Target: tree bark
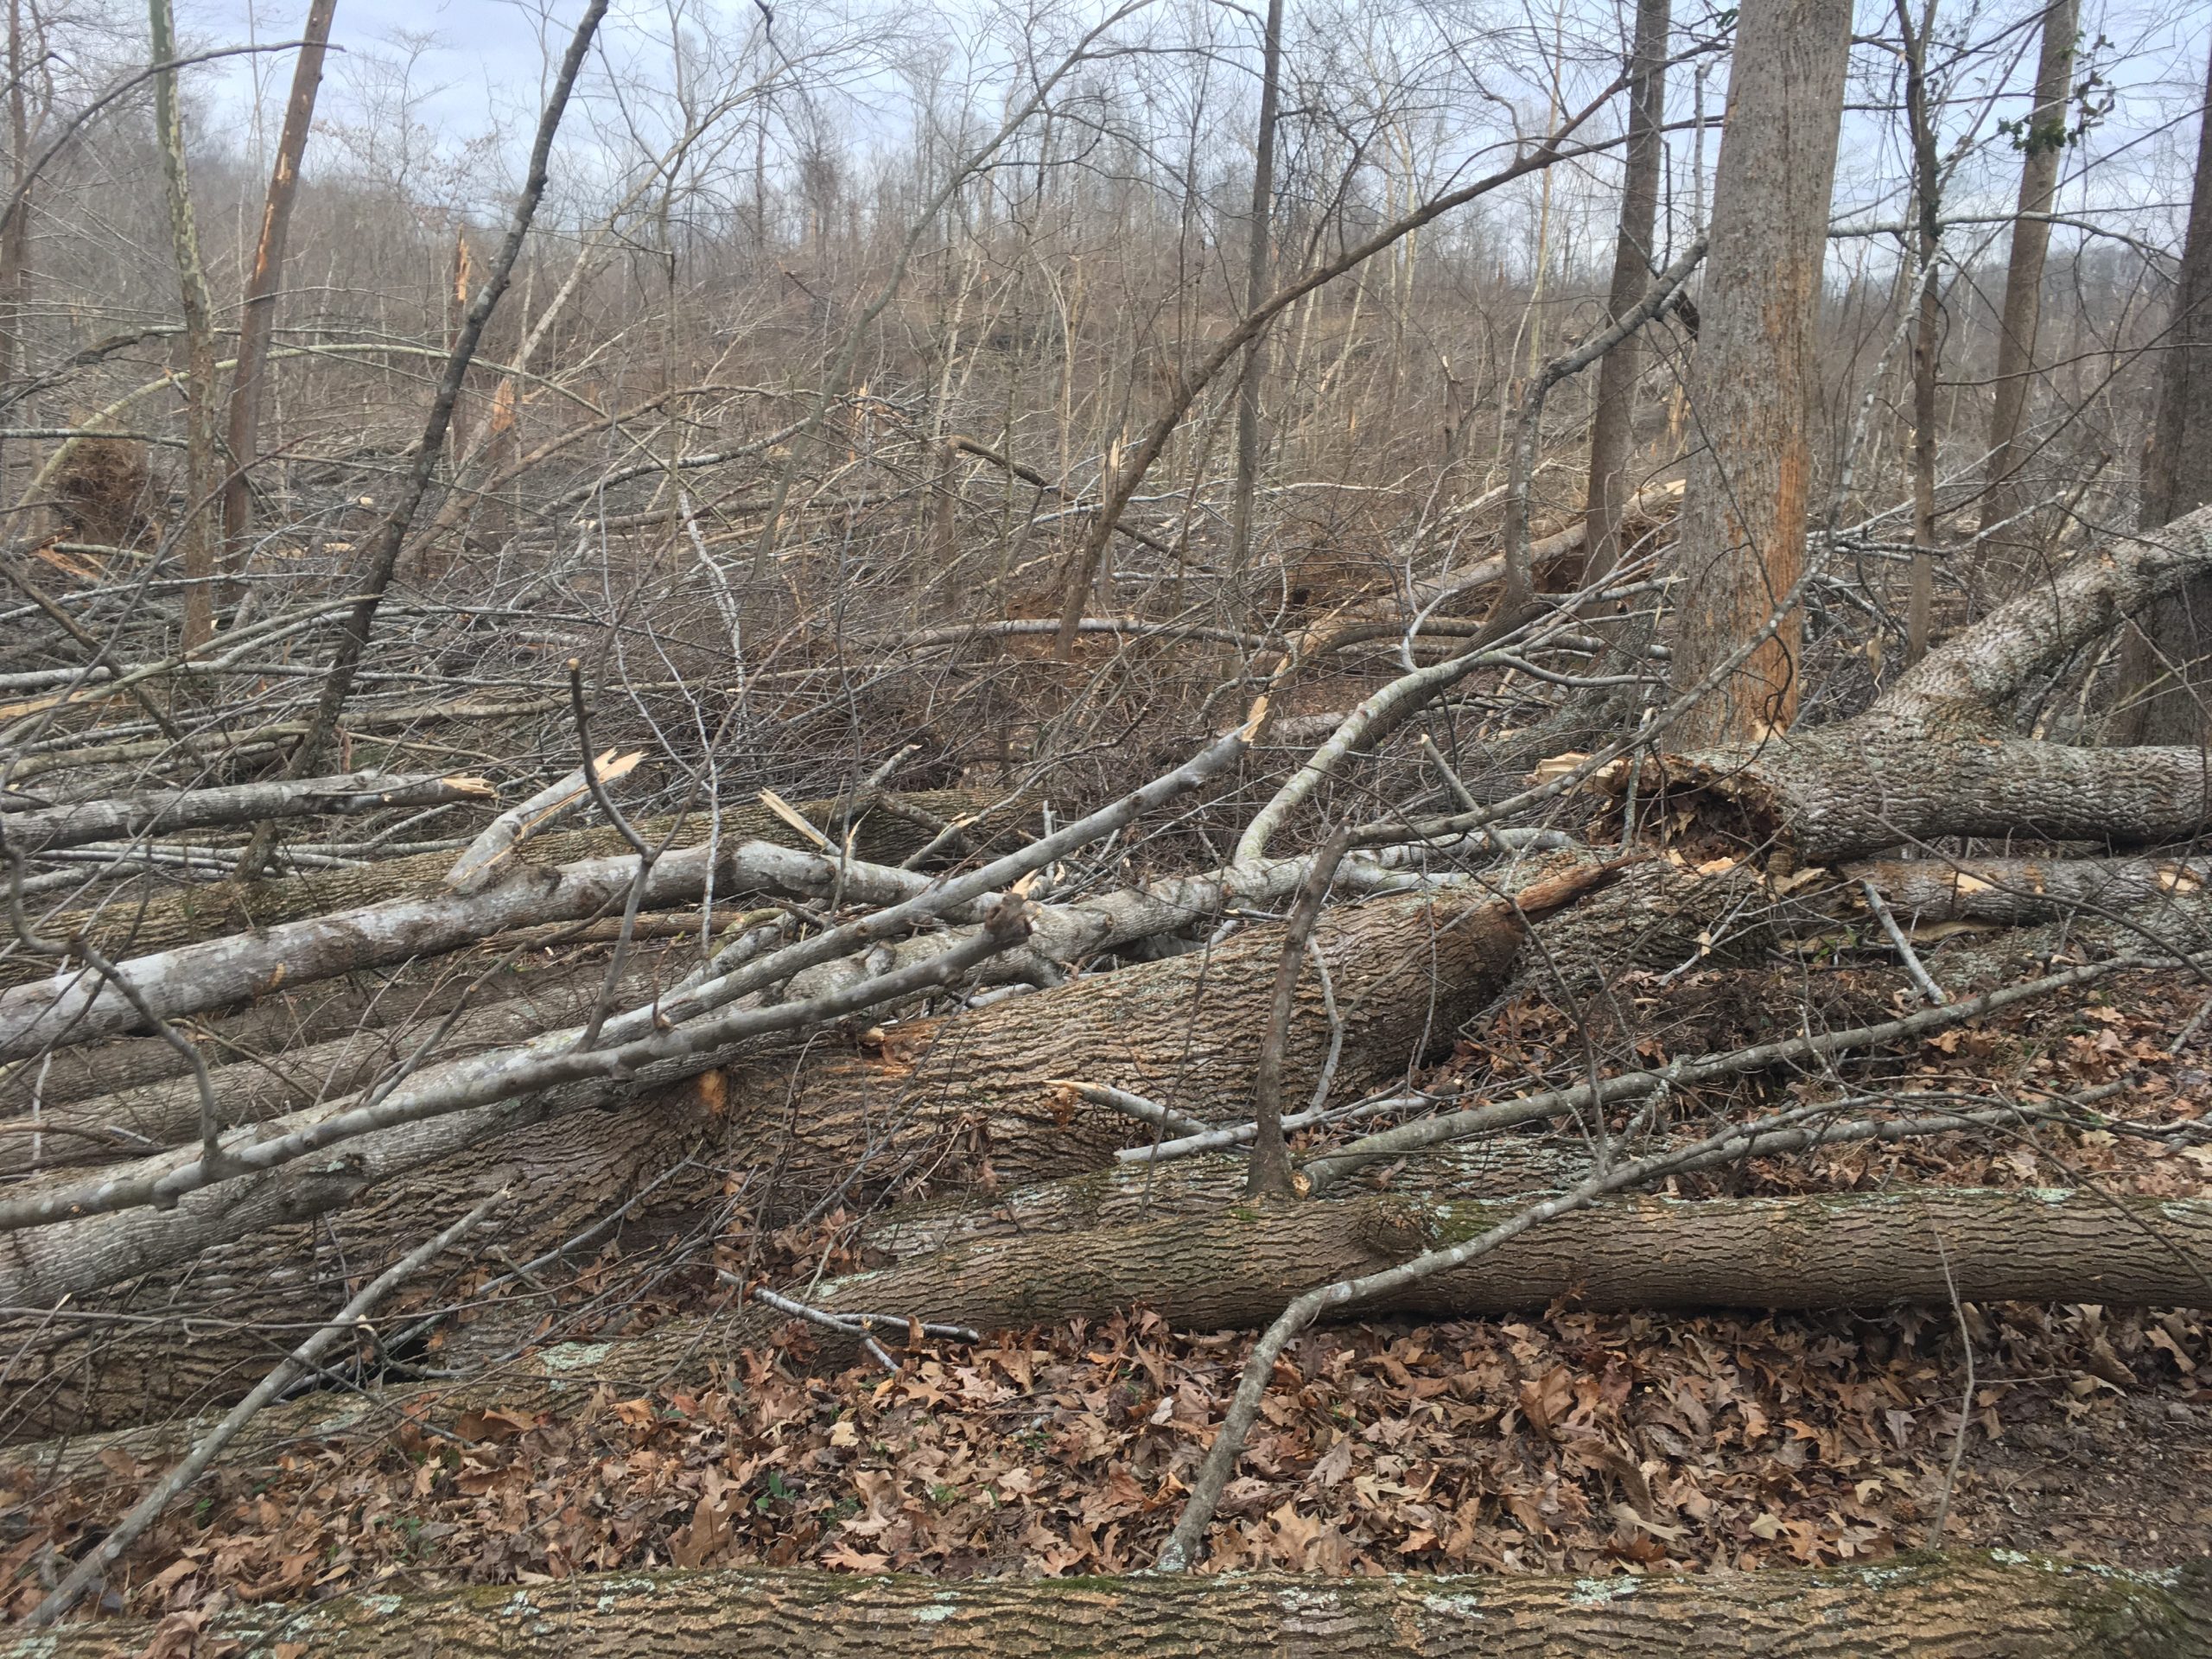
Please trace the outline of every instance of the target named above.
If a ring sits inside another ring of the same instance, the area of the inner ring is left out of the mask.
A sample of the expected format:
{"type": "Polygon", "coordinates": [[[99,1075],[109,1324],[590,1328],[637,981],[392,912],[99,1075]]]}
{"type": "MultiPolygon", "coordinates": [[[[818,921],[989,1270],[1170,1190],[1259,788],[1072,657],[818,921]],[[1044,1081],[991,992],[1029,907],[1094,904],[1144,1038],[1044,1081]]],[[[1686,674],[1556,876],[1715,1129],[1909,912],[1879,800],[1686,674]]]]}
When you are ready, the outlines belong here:
{"type": "MultiPolygon", "coordinates": [[[[2170,1573],[2141,1573],[2006,1551],[1915,1555],[1841,1567],[1570,1580],[1515,1576],[1320,1578],[1256,1574],[969,1581],[759,1569],[585,1576],[564,1583],[341,1597],[305,1607],[251,1605],[219,1613],[198,1628],[198,1639],[345,1659],[558,1652],[565,1659],[634,1659],[639,1656],[762,1656],[766,1659],[934,1659],[954,1653],[1023,1659],[1217,1656],[1410,1655],[1427,1659],[1669,1659],[1684,1653],[1800,1659],[1847,1653],[1866,1659],[2195,1659],[2212,1653],[2212,1574],[2199,1562],[2170,1573]]],[[[7,1659],[92,1659],[159,1646],[152,1624],[88,1619],[16,1639],[7,1659]]]]}
{"type": "MultiPolygon", "coordinates": [[[[188,586],[184,595],[181,646],[190,652],[211,639],[214,631],[214,530],[211,518],[219,479],[215,461],[213,408],[216,363],[213,310],[191,200],[177,71],[165,67],[155,75],[156,120],[188,348],[188,363],[184,392],[187,435],[182,568],[188,586]]],[[[151,54],[156,64],[167,64],[177,56],[170,0],[148,0],[151,54]]]]}
{"type": "MultiPolygon", "coordinates": [[[[1624,188],[1606,310],[1607,321],[1617,321],[1637,304],[1656,270],[1654,238],[1662,163],[1665,78],[1671,0],[1637,0],[1631,52],[1624,188]]],[[[1585,522],[1583,582],[1594,582],[1609,575],[1618,560],[1621,523],[1630,500],[1636,391],[1641,367],[1640,339],[1633,334],[1619,342],[1600,364],[1592,428],[1585,522]]]]}
{"type": "Polygon", "coordinates": [[[1916,224],[1916,310],[1912,359],[1913,404],[1912,474],[1914,505],[1914,550],[1910,576],[1906,660],[1909,665],[1925,656],[1932,627],[1936,547],[1936,408],[1940,346],[1940,288],[1931,269],[1941,244],[1940,167],[1929,99],[1927,48],[1936,23],[1936,0],[1923,0],[1919,26],[1914,26],[1911,0],[1894,0],[1904,57],[1906,105],[1912,158],[1912,198],[1916,224]]]}
{"type": "MultiPolygon", "coordinates": [[[[1117,1149],[1156,1138],[1150,1127],[1076,1096],[1065,1081],[1106,1084],[1211,1124],[1246,1121],[1283,938],[1280,924],[1252,927],[1211,949],[1125,968],[961,1014],[889,1027],[878,1043],[841,1053],[814,1045],[801,1058],[742,1065],[731,1071],[732,1097],[756,1104],[732,1123],[753,1157],[777,1166],[776,1213],[799,1212],[841,1189],[860,1196],[899,1189],[925,1171],[931,1190],[950,1193],[1048,1179],[1108,1163],[1117,1149]]],[[[1329,1098],[1340,1103],[1389,1083],[1440,1049],[1503,986],[1523,934],[1512,906],[1455,894],[1380,901],[1326,913],[1314,933],[1341,1020],[1341,1048],[1329,1098]]],[[[1300,980],[1283,1047],[1286,1094],[1301,1097],[1315,1087],[1332,1037],[1318,974],[1300,980]]],[[[1580,885],[1522,899],[1538,916],[1563,903],[1580,885]]]]}
{"type": "MultiPolygon", "coordinates": [[[[2171,317],[2164,337],[2157,418],[2144,470],[2140,524],[2146,531],[2164,525],[2212,500],[2212,108],[2201,124],[2190,211],[2171,317]]],[[[2120,743],[2201,744],[2206,739],[2212,676],[2205,664],[2212,652],[2212,578],[2201,575],[2155,603],[2124,641],[2113,736],[2120,743]]],[[[2212,105],[2212,60],[2208,61],[2208,105],[2212,105]]]]}
{"type": "Polygon", "coordinates": [[[2001,859],[1885,861],[1847,865],[1840,873],[1849,880],[1869,880],[1903,921],[1979,920],[2012,925],[2044,922],[2084,909],[2124,912],[2175,897],[2199,893],[2212,883],[2212,860],[2146,859],[2001,859]]]}
{"type": "MultiPolygon", "coordinates": [[[[606,964],[591,960],[576,971],[555,971],[493,981],[474,1004],[455,1016],[447,998],[425,998],[432,1005],[394,1024],[367,1025],[321,1043],[281,1030],[263,1045],[269,1051],[209,1069],[222,1127],[259,1122],[354,1093],[395,1071],[433,1036],[436,1057],[449,1058],[530,1040],[543,1033],[583,1023],[605,988],[606,964]]],[[[199,1137],[201,1103],[198,1084],[172,1046],[157,1039],[135,1039],[171,1060],[158,1078],[72,1099],[42,1095],[35,1118],[20,1109],[0,1120],[0,1176],[140,1156],[155,1147],[183,1147],[199,1137]]],[[[662,954],[630,967],[614,986],[609,1006],[632,1007],[672,986],[696,957],[688,951],[672,960],[662,954]]],[[[83,1051],[95,1077],[108,1073],[116,1044],[83,1051]]],[[[234,1037],[213,1051],[210,1059],[237,1052],[234,1037]]],[[[392,1000],[403,1009],[409,1000],[396,992],[392,1000]]]]}
{"type": "MultiPolygon", "coordinates": [[[[1362,1303],[1352,1313],[1459,1318],[1529,1312],[1560,1302],[1600,1313],[1699,1308],[1827,1309],[1965,1300],[2092,1301],[2114,1306],[2212,1306],[2212,1204],[2056,1192],[1928,1189],[1750,1199],[1675,1200],[1643,1196],[1618,1199],[1546,1223],[1467,1267],[1421,1280],[1389,1300],[1362,1303]]],[[[808,1300],[823,1312],[878,1312],[988,1331],[1052,1325],[1146,1306],[1180,1330],[1263,1326],[1306,1289],[1372,1272],[1484,1231],[1525,1207],[1519,1199],[1438,1201],[1410,1194],[1366,1194],[1337,1202],[1252,1202],[1205,1214],[1096,1231],[981,1241],[819,1287],[808,1300]]],[[[739,1323],[755,1321],[773,1330],[781,1318],[755,1312],[739,1323]]]]}
{"type": "MultiPolygon", "coordinates": [[[[1249,245],[1245,310],[1257,310],[1267,300],[1271,264],[1272,214],[1283,13],[1282,0],[1268,0],[1263,31],[1262,93],[1256,135],[1251,209],[1248,223],[1249,245]]],[[[1231,518],[1230,578],[1234,594],[1232,620],[1242,620],[1244,601],[1241,588],[1250,555],[1254,497],[1262,459],[1261,391],[1266,367],[1267,334],[1262,331],[1248,346],[1237,384],[1236,471],[1231,518]]]]}
{"type": "MultiPolygon", "coordinates": [[[[1691,402],[1703,447],[1693,456],[1676,543],[1684,579],[1671,624],[1675,683],[1683,690],[1702,684],[1741,642],[1758,630],[1800,578],[1810,483],[1810,413],[1815,372],[1813,343],[1848,54],[1851,9],[1848,0],[1751,0],[1740,9],[1726,131],[1720,149],[1691,402]]],[[[1690,710],[1674,738],[1686,747],[1758,742],[1790,727],[1798,704],[1798,620],[1791,612],[1777,633],[1690,710]]]]}
{"type": "Polygon", "coordinates": [[[251,527],[251,498],[249,472],[257,461],[268,349],[272,338],[286,243],[301,163],[309,131],[337,0],[310,0],[272,173],[267,188],[261,228],[243,297],[238,344],[227,414],[227,446],[231,455],[222,495],[222,526],[226,544],[235,558],[251,527]]]}
{"type": "Polygon", "coordinates": [[[161,791],[0,816],[0,846],[25,855],[111,839],[123,839],[248,823],[258,817],[280,817],[364,813],[391,807],[420,807],[456,801],[489,799],[496,791],[481,779],[458,775],[392,774],[367,771],[339,776],[187,791],[161,791]]]}
{"type": "Polygon", "coordinates": [[[1758,836],[1778,836],[1800,862],[1862,857],[1905,842],[1961,836],[2152,842],[2189,839],[2212,819],[2212,758],[2197,747],[2090,749],[2012,736],[2011,709],[2024,686],[2146,606],[2179,591],[2212,568],[2212,507],[2201,507],[2158,530],[2102,543],[1967,629],[1904,674],[1866,713],[1847,721],[1761,744],[1668,757],[1667,783],[1705,791],[1747,808],[1758,836]]]}
{"type": "MultiPolygon", "coordinates": [[[[653,1093],[615,1110],[575,1112],[549,1122],[528,1107],[504,1113],[497,1134],[416,1161],[344,1159],[273,1200],[249,1192],[230,1242],[175,1259],[176,1252],[138,1251],[118,1228],[108,1268],[129,1268],[135,1253],[155,1264],[99,1294],[77,1297],[58,1315],[0,1319],[0,1341],[17,1361],[0,1385],[0,1441],[115,1428],[238,1400],[296,1340],[422,1237],[504,1187],[512,1194],[494,1226],[442,1263],[443,1287],[474,1267],[488,1243],[524,1262],[573,1237],[681,1161],[708,1136],[726,1102],[717,1078],[653,1093]]],[[[706,1203],[721,1185],[720,1171],[702,1162],[654,1189],[654,1207],[680,1211],[706,1203]]],[[[432,1274],[430,1301],[450,1300],[432,1274]]],[[[37,1248],[41,1234],[8,1240],[37,1248]]]]}
{"type": "Polygon", "coordinates": [[[1801,865],[1859,858],[1905,843],[1959,836],[2148,844],[2188,840],[2212,822],[2212,755],[2199,748],[2090,749],[2025,741],[1948,741],[1851,724],[1795,735],[1755,757],[1669,757],[1665,784],[1733,800],[1746,810],[1755,839],[1774,835],[1801,865]]]}
{"type": "MultiPolygon", "coordinates": [[[[454,861],[452,853],[432,853],[393,859],[358,869],[314,872],[296,876],[213,883],[162,898],[118,915],[111,906],[69,912],[39,920],[40,931],[65,939],[82,933],[112,958],[167,950],[239,929],[262,929],[394,899],[426,897],[446,892],[442,880],[454,861]]],[[[906,814],[942,821],[960,820],[990,807],[994,798],[979,791],[939,791],[894,797],[885,810],[869,810],[848,826],[843,799],[798,803],[798,812],[842,844],[848,827],[854,830],[854,856],[873,862],[895,863],[926,845],[934,833],[906,814]]],[[[616,830],[607,827],[550,833],[530,842],[532,861],[547,867],[624,853],[628,844],[616,830]]],[[[718,824],[721,842],[758,840],[785,846],[809,845],[782,817],[759,804],[722,809],[718,824]]],[[[671,850],[703,845],[718,827],[709,815],[692,813],[683,819],[652,818],[635,826],[656,846],[675,828],[671,850]]],[[[0,983],[17,982],[48,969],[45,963],[14,963],[0,958],[0,983]]],[[[976,825],[970,840],[988,840],[994,826],[976,825]]]]}
{"type": "Polygon", "coordinates": [[[144,1027],[148,1014],[170,1019],[224,1007],[277,988],[454,951],[509,929],[625,914],[626,901],[644,912],[690,905],[709,893],[771,892],[882,906],[914,895],[930,879],[894,868],[771,843],[724,839],[643,861],[631,852],[554,868],[516,868],[495,886],[466,894],[448,891],[318,917],[124,960],[113,965],[136,990],[135,997],[87,967],[73,967],[0,994],[0,1058],[15,1058],[144,1027]]]}
{"type": "MultiPolygon", "coordinates": [[[[2052,207],[2064,143],[2079,0],[2052,0],[2044,15],[2033,108],[2026,131],[2018,141],[2023,155],[2017,212],[2012,228],[1998,335],[1994,392],[1981,520],[1985,531],[2024,512],[2030,500],[2018,477],[2027,457],[2018,448],[2031,398],[2052,207]]],[[[2004,539],[2015,548],[2026,538],[2017,528],[2004,539]]]]}

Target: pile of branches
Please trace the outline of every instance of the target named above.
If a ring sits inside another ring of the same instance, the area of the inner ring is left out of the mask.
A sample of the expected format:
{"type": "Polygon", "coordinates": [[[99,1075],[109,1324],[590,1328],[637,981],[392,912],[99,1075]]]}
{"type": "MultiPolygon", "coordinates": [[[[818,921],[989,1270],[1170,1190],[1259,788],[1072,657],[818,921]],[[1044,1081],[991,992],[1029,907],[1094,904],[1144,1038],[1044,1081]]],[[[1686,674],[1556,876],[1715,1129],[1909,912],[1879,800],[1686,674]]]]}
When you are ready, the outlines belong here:
{"type": "MultiPolygon", "coordinates": [[[[127,1516],[42,1560],[41,1622],[126,1569],[132,1544],[213,1461],[479,1414],[683,1384],[802,1324],[818,1349],[899,1369],[916,1346],[1147,1306],[1180,1327],[1261,1330],[1158,1566],[1195,1567],[1287,1344],[1317,1320],[1349,1315],[1708,1306],[1812,1308],[2014,1299],[2192,1307],[2212,1302],[2212,1205],[1958,1190],[1652,1204],[1634,1195],[1697,1173],[1849,1144],[2076,1130],[2190,1145],[2195,1120],[2138,1121],[2112,1109],[2124,1084],[2067,1096],[1917,1090],[1881,1080],[1884,1052],[2147,966],[2199,976],[2211,961],[2202,861],[2163,852],[2212,819],[2202,752],[2076,748],[2012,735],[2014,705],[2124,618],[2212,567],[2212,512],[2093,553],[1929,656],[1859,715],[1738,752],[1670,753],[1666,732],[1704,687],[1484,802],[1432,744],[1380,760],[1395,736],[1479,677],[1524,671],[1577,622],[1574,595],[1405,669],[1280,765],[1268,697],[1176,763],[1071,819],[1033,791],[894,791],[896,756],[836,795],[624,808],[626,792],[671,755],[597,748],[580,671],[550,703],[574,770],[508,805],[467,771],[365,771],[107,792],[128,743],[54,741],[135,696],[158,724],[186,707],[111,669],[41,690],[0,803],[12,937],[1,953],[1,1425],[29,1496],[98,1466],[167,1466],[127,1516]],[[1872,949],[1902,976],[1898,1000],[1849,1024],[1781,1020],[1767,1041],[1663,1058],[1643,1052],[1618,989],[1809,940],[1872,949]],[[1425,1086],[1427,1067],[1510,995],[1550,998],[1584,1035],[1580,1077],[1517,1096],[1425,1086]],[[783,1273],[739,1243],[845,1216],[854,1274],[783,1273]],[[610,1294],[551,1298],[619,1228],[669,1241],[610,1294]],[[410,842],[429,814],[473,814],[472,834],[410,842]],[[2037,857],[1954,852],[1990,836],[2037,843],[2037,857]],[[1930,924],[1972,928],[1962,948],[1923,957],[1930,924]]],[[[1023,1652],[1112,1623],[1211,1621],[1225,1643],[1306,1638],[1317,1607],[1257,1583],[1132,1582],[1083,1599],[1040,1584],[936,1591],[740,1574],[562,1591],[517,1614],[456,1596],[320,1607],[277,1636],[321,1652],[397,1653],[525,1614],[580,1650],[626,1651],[673,1619],[760,1646],[938,1642],[931,1619],[1020,1625],[1023,1652]]],[[[1717,1578],[1599,1602],[1566,1583],[1332,1592],[1330,1639],[1381,1649],[1412,1619],[1432,1647],[1508,1605],[1567,1650],[1636,1651],[1724,1618],[1847,1620],[1877,1643],[1965,1592],[2068,1653],[2067,1631],[2133,1631],[2097,1651],[2192,1652],[2207,1639],[2205,1586],[1961,1557],[1885,1576],[1717,1578]]],[[[1262,663],[1287,685],[1307,659],[1289,647],[1262,663]]],[[[241,1611],[209,1633],[276,1630],[241,1611]]]]}

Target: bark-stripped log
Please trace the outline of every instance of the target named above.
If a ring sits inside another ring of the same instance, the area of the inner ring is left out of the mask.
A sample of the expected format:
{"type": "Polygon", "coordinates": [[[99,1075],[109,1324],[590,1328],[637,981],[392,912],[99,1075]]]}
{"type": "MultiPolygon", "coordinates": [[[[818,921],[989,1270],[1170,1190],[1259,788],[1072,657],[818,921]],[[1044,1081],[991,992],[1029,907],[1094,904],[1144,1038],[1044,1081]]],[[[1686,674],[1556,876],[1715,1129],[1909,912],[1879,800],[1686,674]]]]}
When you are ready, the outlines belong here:
{"type": "Polygon", "coordinates": [[[386,808],[419,808],[465,800],[490,800],[496,792],[484,779],[458,775],[393,774],[368,771],[328,777],[188,791],[161,791],[0,816],[0,843],[24,856],[106,840],[251,823],[259,819],[367,813],[386,808]]]}
{"type": "MultiPolygon", "coordinates": [[[[1675,1659],[1683,1653],[1798,1659],[1849,1654],[1858,1659],[2196,1659],[2212,1653],[2212,1569],[2199,1562],[2171,1572],[2138,1573],[2009,1551],[1912,1556],[1841,1567],[1573,1580],[1516,1576],[1321,1578],[1257,1574],[963,1581],[764,1569],[586,1576],[561,1583],[337,1598],[306,1607],[260,1605],[219,1612],[196,1629],[197,1642],[334,1659],[415,1659],[415,1656],[559,1654],[563,1659],[640,1659],[640,1656],[761,1656],[765,1659],[939,1659],[947,1655],[1004,1656],[1004,1659],[1166,1659],[1167,1656],[1413,1655],[1426,1659],[1675,1659]]],[[[90,1619],[16,1639],[0,1659],[99,1659],[159,1645],[152,1624],[90,1619]]]]}
{"type": "MultiPolygon", "coordinates": [[[[112,958],[166,950],[242,928],[267,928],[337,911],[445,891],[442,880],[454,861],[451,853],[429,853],[356,868],[195,887],[138,906],[109,906],[69,912],[39,921],[41,931],[65,939],[83,933],[112,958]]],[[[860,816],[853,829],[855,857],[893,864],[926,845],[933,833],[912,817],[952,821],[986,812],[997,798],[978,791],[938,791],[896,796],[860,816]]],[[[788,846],[811,845],[782,818],[762,805],[725,807],[718,817],[696,811],[681,819],[648,819],[636,828],[656,846],[674,830],[673,848],[696,847],[715,836],[724,844],[750,839],[788,846]]],[[[531,861],[547,867],[627,852],[627,843],[613,828],[601,827],[549,834],[531,843],[531,861]]],[[[801,815],[843,842],[845,803],[835,798],[798,804],[801,815]]],[[[0,983],[50,972],[50,963],[0,957],[0,983]]],[[[970,839],[989,835],[988,823],[969,830],[970,839]]],[[[1010,808],[998,823],[1010,823],[1015,815],[1010,808]]]]}

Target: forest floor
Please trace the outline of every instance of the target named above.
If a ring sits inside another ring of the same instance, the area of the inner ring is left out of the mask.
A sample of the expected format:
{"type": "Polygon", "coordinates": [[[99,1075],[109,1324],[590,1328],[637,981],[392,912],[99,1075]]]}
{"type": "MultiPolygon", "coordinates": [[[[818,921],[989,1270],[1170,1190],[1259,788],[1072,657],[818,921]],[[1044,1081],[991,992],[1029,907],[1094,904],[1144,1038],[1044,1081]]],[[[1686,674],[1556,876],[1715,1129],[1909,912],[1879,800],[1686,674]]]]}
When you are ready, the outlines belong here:
{"type": "MultiPolygon", "coordinates": [[[[1595,1574],[1863,1560],[1932,1541],[2036,1549],[2144,1568],[2212,1553],[2212,1329],[2194,1313],[1975,1304],[1808,1314],[1594,1314],[1560,1305],[1541,1317],[1346,1325],[1313,1331],[1291,1346],[1216,1529],[1209,1569],[1268,1567],[1322,1573],[1462,1570],[1595,1574]]],[[[131,1553],[110,1608],[192,1616],[232,1601],[477,1582],[536,1583],[582,1571],[760,1563],[968,1575],[1121,1573],[1150,1564],[1236,1382],[1251,1333],[1176,1332],[1141,1309],[1109,1320],[923,1344],[893,1376],[870,1364],[837,1370],[798,1324],[772,1349],[722,1355],[715,1387],[591,1400],[562,1414],[481,1410],[407,1421],[384,1438],[311,1445],[209,1475],[131,1553]]],[[[2110,1112],[2141,1122],[2199,1117],[2212,1103],[2203,1038],[2171,1052],[2206,988],[2139,973],[2073,1007],[2027,1005],[1886,1058],[1885,1080],[1921,1088],[2075,1090],[2124,1079],[2110,1112]]],[[[1936,1140],[1851,1148],[1682,1185],[1682,1196],[1926,1185],[2083,1187],[2171,1197],[2212,1196],[2212,1151],[2073,1132],[2037,1141],[1936,1140]]],[[[56,1489],[0,1459],[1,1575],[18,1613],[38,1598],[41,1560],[111,1523],[159,1471],[111,1452],[104,1472],[56,1489]]],[[[1645,1058],[1726,1046],[1808,1006],[1769,969],[1697,974],[1669,988],[1645,1058]]],[[[1465,1087],[1573,1081],[1582,1054],[1565,1020],[1534,999],[1509,1008],[1439,1071],[1465,1087]]],[[[774,1274],[854,1267],[851,1217],[834,1216],[804,1235],[725,1236],[713,1255],[774,1274]]],[[[733,1295],[701,1259],[627,1300],[599,1335],[633,1331],[733,1295]]],[[[1833,1013],[1884,1006],[1895,973],[1827,969],[1812,1000],[1833,1013]]],[[[573,1306],[668,1244],[635,1236],[609,1249],[561,1292],[573,1306]]],[[[553,1319],[525,1305],[507,1309],[511,1332],[553,1319]]]]}

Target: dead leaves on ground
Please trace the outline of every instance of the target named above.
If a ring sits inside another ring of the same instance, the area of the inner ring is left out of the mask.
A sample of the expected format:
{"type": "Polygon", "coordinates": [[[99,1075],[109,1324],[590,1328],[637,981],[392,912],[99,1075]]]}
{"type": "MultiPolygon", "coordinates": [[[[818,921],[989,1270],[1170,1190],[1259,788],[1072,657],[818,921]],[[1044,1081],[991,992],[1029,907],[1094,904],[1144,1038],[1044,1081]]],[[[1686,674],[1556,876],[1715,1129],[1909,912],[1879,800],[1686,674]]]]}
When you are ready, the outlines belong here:
{"type": "MultiPolygon", "coordinates": [[[[1236,1380],[1249,1338],[1176,1333],[1145,1314],[912,1357],[902,1374],[806,1375],[804,1327],[780,1353],[741,1353],[721,1387],[592,1402],[572,1416],[490,1409],[407,1426],[374,1446],[297,1448],[258,1471],[219,1471],[132,1554],[124,1601],[142,1615],[190,1614],[221,1599],[302,1599],[377,1586],[543,1581],[586,1571],[756,1564],[945,1574],[1122,1573],[1154,1559],[1236,1380]]],[[[1214,1528],[1209,1566],[1316,1572],[1677,1570],[1878,1558],[1920,1541],[1948,1459],[1963,1370],[1949,1316],[1662,1319],[1563,1313],[1548,1319],[1324,1330],[1293,1345],[1214,1528]]],[[[1976,1440],[2004,1436],[2018,1415],[2087,1415],[2126,1389],[2212,1400],[2196,1383],[2212,1354],[2202,1326],[2178,1317],[2124,1320],[2094,1310],[1977,1309],[1976,1440]]],[[[123,1467],[107,1492],[66,1492],[43,1504],[31,1544],[79,1548],[152,1471],[123,1467]]],[[[1970,1467],[1952,1535],[1972,1536],[1976,1492],[1970,1467]]],[[[15,1579],[17,1612],[36,1585],[15,1579]]]]}

